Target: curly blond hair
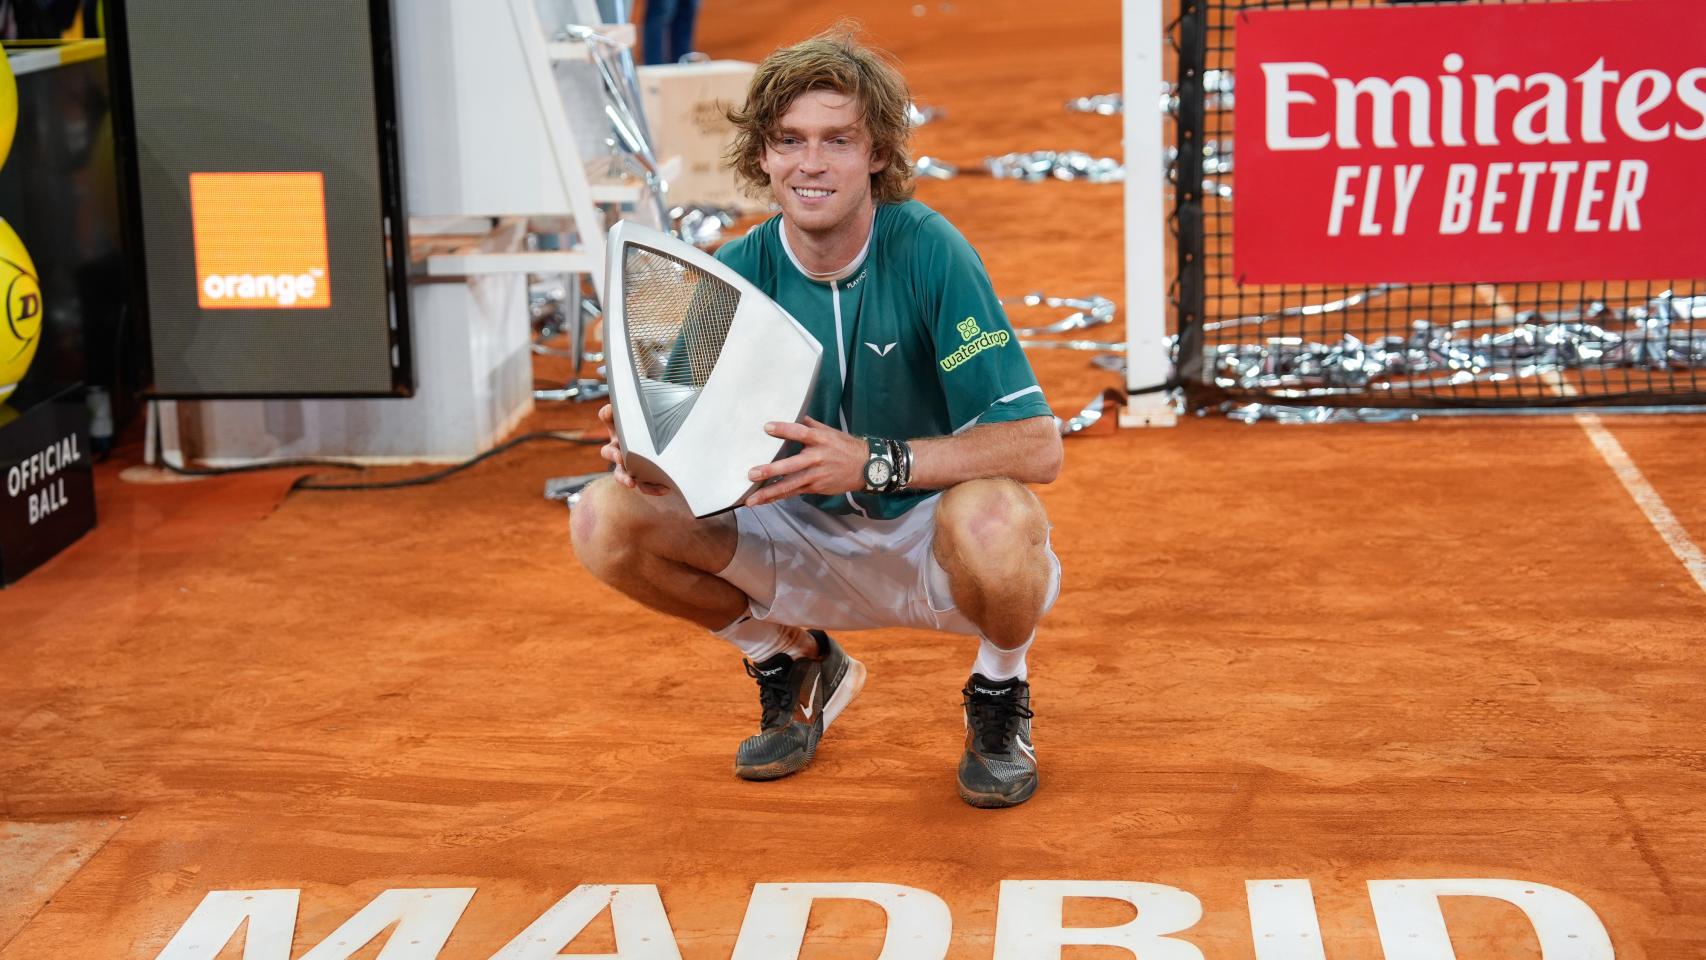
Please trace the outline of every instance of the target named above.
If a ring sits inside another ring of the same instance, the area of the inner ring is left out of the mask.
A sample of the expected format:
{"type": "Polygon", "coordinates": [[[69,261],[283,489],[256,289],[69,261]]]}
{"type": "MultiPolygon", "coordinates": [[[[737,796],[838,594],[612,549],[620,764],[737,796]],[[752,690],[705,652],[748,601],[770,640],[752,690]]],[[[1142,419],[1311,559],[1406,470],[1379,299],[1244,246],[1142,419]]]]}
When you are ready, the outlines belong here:
{"type": "Polygon", "coordinates": [[[870,176],[876,202],[898,202],[912,197],[914,172],[909,149],[911,126],[907,115],[910,96],[906,82],[888,56],[858,43],[856,22],[843,21],[827,31],[795,45],[776,50],[760,64],[748,88],[745,105],[728,109],[726,116],[736,129],[735,139],[724,156],[724,166],[735,171],[747,195],[762,199],[771,196],[770,182],[759,161],[794,99],[811,90],[829,90],[852,98],[860,105],[862,122],[872,138],[872,156],[887,161],[883,168],[870,176]]]}

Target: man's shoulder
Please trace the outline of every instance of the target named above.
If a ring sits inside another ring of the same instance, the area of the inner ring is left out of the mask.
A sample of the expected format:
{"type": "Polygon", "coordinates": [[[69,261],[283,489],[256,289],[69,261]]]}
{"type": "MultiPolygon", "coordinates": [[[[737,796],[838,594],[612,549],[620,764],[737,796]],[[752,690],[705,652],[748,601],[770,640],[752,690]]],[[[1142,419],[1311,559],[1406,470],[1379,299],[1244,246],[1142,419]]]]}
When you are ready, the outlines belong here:
{"type": "Polygon", "coordinates": [[[714,254],[717,259],[744,275],[755,269],[769,255],[779,248],[779,233],[780,215],[778,214],[751,228],[748,232],[721,245],[714,254]]]}
{"type": "Polygon", "coordinates": [[[884,241],[897,252],[914,253],[928,253],[946,248],[967,249],[970,244],[945,216],[916,199],[897,203],[884,204],[879,211],[879,230],[884,241]]]}
{"type": "Polygon", "coordinates": [[[957,232],[942,214],[918,200],[910,199],[905,201],[881,204],[878,214],[878,227],[881,232],[891,235],[937,235],[945,231],[956,234],[957,232]]]}

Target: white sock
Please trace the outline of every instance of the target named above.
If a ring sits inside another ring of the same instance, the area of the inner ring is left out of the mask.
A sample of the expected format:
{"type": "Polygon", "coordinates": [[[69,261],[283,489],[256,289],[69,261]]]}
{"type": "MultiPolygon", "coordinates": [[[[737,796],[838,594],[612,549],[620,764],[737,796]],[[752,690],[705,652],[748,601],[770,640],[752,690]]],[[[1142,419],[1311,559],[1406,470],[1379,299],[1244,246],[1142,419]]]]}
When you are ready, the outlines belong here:
{"type": "Polygon", "coordinates": [[[815,655],[817,651],[815,639],[804,630],[766,622],[746,614],[713,634],[735,645],[749,661],[758,664],[780,652],[785,652],[795,660],[815,655]]]}
{"type": "Polygon", "coordinates": [[[980,636],[978,653],[973,670],[991,681],[1013,679],[1026,680],[1028,676],[1026,654],[1036,637],[1034,630],[1024,643],[1016,648],[1006,649],[997,646],[987,638],[980,636]]]}

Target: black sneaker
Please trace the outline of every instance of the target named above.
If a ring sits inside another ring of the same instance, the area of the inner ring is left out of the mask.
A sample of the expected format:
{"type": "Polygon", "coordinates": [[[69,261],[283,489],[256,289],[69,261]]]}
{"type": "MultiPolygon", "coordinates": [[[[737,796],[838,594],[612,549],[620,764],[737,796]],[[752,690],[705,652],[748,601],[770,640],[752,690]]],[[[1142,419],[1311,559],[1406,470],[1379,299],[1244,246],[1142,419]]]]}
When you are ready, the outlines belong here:
{"type": "Polygon", "coordinates": [[[1021,804],[1030,798],[1038,786],[1039,774],[1031,736],[1030,688],[1027,682],[1016,679],[992,681],[974,672],[963,690],[967,733],[965,750],[958,768],[958,788],[963,801],[977,807],[1003,807],[1021,804]]]}
{"type": "Polygon", "coordinates": [[[821,737],[841,711],[858,695],[866,679],[865,665],[849,657],[825,632],[813,630],[818,656],[814,659],[793,659],[781,652],[759,664],[745,662],[745,669],[758,682],[762,709],[761,731],[741,743],[734,763],[737,776],[750,780],[771,780],[790,775],[804,768],[813,758],[821,737]]]}

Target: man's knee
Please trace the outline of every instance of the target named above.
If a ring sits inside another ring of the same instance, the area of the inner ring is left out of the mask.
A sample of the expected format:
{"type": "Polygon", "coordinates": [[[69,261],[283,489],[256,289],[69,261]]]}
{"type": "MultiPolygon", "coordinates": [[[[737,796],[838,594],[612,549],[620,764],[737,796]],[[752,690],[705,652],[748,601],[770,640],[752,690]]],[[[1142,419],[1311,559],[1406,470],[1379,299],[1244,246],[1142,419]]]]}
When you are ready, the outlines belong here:
{"type": "Polygon", "coordinates": [[[605,476],[584,487],[571,513],[571,541],[576,554],[587,567],[595,570],[603,564],[620,561],[622,557],[640,548],[654,533],[664,514],[656,505],[646,503],[644,495],[620,485],[611,477],[605,476]]]}
{"type": "Polygon", "coordinates": [[[1033,493],[1021,484],[1008,479],[980,479],[959,484],[945,492],[936,514],[936,535],[962,558],[1018,558],[1040,549],[1046,541],[1048,526],[1047,515],[1033,493]]]}
{"type": "Polygon", "coordinates": [[[709,573],[726,567],[736,548],[738,535],[734,519],[729,515],[703,520],[695,519],[678,495],[652,496],[622,486],[607,476],[585,487],[571,514],[571,540],[577,556],[590,571],[604,580],[643,557],[662,557],[709,573]]]}

